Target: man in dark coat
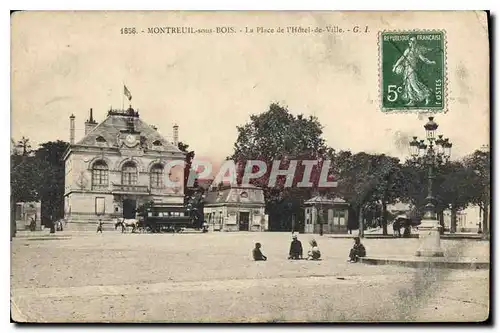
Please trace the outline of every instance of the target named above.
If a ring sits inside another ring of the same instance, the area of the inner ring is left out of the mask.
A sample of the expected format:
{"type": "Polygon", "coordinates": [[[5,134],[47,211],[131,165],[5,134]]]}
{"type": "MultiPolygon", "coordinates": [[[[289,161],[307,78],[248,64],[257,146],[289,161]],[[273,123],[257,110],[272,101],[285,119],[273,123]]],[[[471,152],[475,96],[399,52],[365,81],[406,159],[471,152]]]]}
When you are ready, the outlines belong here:
{"type": "Polygon", "coordinates": [[[290,246],[289,255],[288,259],[294,259],[292,260],[302,259],[303,255],[303,250],[301,242],[297,239],[297,235],[295,233],[292,237],[292,241],[290,246]]]}
{"type": "Polygon", "coordinates": [[[354,237],[354,243],[353,247],[350,251],[349,258],[351,258],[347,261],[352,262],[357,262],[359,257],[365,257],[366,255],[366,250],[362,243],[361,245],[360,238],[358,237],[354,237]]]}

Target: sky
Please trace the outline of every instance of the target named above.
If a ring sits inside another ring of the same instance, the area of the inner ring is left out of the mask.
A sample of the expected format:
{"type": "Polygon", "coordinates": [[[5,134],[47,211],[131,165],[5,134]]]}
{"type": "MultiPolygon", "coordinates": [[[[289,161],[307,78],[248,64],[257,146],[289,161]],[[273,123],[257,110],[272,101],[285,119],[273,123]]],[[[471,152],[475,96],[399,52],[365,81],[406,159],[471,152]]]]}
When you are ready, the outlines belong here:
{"type": "Polygon", "coordinates": [[[237,135],[236,127],[248,123],[250,115],[267,111],[271,102],[278,102],[287,106],[292,113],[317,116],[324,127],[323,136],[329,146],[337,150],[365,151],[389,154],[403,159],[408,156],[407,143],[413,135],[423,137],[426,117],[415,113],[384,114],[380,109],[378,32],[384,30],[439,29],[446,31],[446,59],[448,112],[436,115],[438,130],[453,143],[453,158],[459,158],[489,143],[489,61],[486,17],[480,12],[406,12],[402,13],[364,12],[214,12],[25,12],[14,14],[11,20],[11,138],[18,139],[23,136],[30,138],[33,146],[46,141],[59,140],[69,141],[69,115],[76,115],[76,141],[84,136],[84,123],[92,107],[96,121],[103,121],[110,107],[120,108],[129,104],[123,97],[123,84],[127,86],[133,96],[131,103],[144,121],[157,127],[166,138],[172,137],[172,124],[178,123],[180,140],[190,145],[198,157],[220,160],[231,154],[237,135]],[[263,27],[269,29],[289,26],[368,27],[368,33],[244,34],[245,28],[263,27]],[[230,34],[121,34],[119,29],[135,27],[139,31],[166,26],[202,28],[231,27],[237,32],[230,34]]]}

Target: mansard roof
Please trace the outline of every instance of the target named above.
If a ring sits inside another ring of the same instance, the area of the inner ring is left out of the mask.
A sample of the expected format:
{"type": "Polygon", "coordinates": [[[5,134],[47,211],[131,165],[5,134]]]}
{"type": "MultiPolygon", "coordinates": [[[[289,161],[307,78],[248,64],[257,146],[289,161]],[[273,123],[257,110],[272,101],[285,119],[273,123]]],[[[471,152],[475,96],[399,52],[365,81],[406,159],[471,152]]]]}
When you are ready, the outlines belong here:
{"type": "Polygon", "coordinates": [[[314,196],[314,197],[304,202],[305,205],[312,205],[321,204],[326,205],[343,204],[347,204],[347,202],[341,198],[337,197],[332,198],[328,198],[324,196],[314,196]]]}
{"type": "Polygon", "coordinates": [[[263,189],[251,185],[249,186],[233,186],[219,190],[214,189],[214,190],[208,192],[205,199],[206,205],[227,204],[236,204],[265,205],[263,189]]]}
{"type": "Polygon", "coordinates": [[[114,111],[109,111],[107,118],[96,126],[79,141],[75,145],[93,146],[100,147],[99,143],[106,142],[107,147],[117,147],[119,143],[118,139],[121,132],[130,130],[128,125],[129,121],[133,121],[134,132],[145,138],[147,145],[158,144],[158,141],[163,147],[163,151],[172,152],[182,152],[175,145],[163,137],[157,130],[140,119],[138,113],[133,111],[132,108],[124,112],[114,111]]]}

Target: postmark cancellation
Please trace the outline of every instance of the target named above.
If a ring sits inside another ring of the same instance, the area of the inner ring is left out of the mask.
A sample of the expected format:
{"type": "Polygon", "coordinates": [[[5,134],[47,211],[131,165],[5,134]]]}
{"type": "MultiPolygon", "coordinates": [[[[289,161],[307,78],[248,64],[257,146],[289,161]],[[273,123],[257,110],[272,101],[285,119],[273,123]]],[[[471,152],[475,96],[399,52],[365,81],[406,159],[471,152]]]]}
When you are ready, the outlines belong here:
{"type": "Polygon", "coordinates": [[[379,80],[380,104],[382,112],[396,112],[443,113],[447,111],[446,49],[446,33],[442,30],[413,30],[409,31],[383,31],[379,33],[379,80]]]}

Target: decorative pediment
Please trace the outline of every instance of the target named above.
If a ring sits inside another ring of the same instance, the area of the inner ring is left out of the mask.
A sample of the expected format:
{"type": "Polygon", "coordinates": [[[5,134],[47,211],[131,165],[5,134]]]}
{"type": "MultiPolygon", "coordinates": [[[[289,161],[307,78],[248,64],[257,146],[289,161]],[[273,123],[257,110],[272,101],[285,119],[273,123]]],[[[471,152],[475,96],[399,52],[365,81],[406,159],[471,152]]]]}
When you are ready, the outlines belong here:
{"type": "Polygon", "coordinates": [[[139,172],[145,172],[144,166],[143,162],[139,159],[136,159],[132,157],[128,157],[118,161],[115,165],[115,170],[122,170],[124,164],[128,162],[132,162],[136,165],[139,172]]]}
{"type": "Polygon", "coordinates": [[[88,168],[89,170],[92,169],[94,164],[98,161],[103,161],[107,164],[108,168],[110,168],[112,167],[112,163],[110,159],[105,156],[101,155],[100,155],[93,158],[89,161],[88,162],[88,168]]]}

